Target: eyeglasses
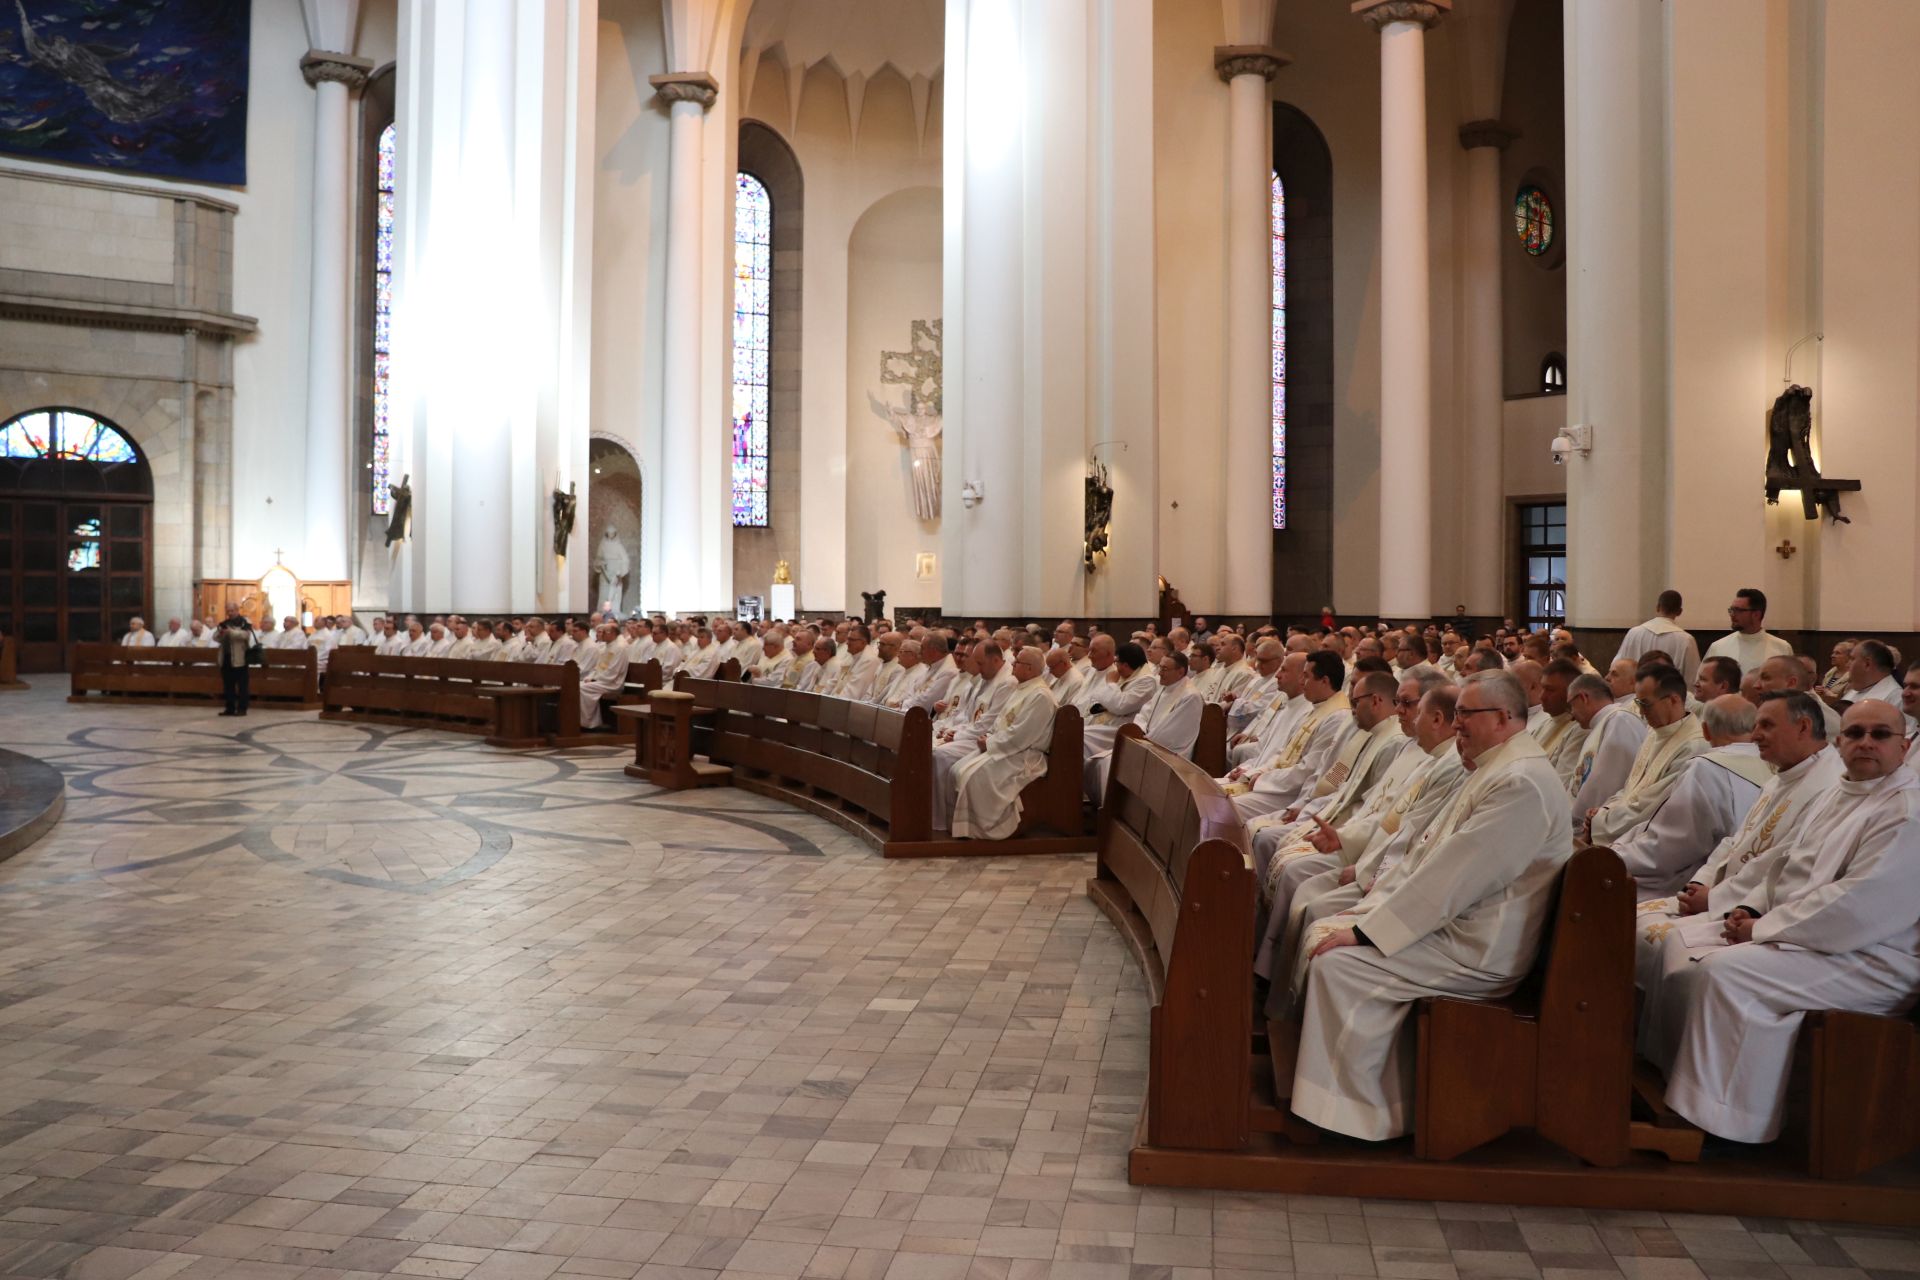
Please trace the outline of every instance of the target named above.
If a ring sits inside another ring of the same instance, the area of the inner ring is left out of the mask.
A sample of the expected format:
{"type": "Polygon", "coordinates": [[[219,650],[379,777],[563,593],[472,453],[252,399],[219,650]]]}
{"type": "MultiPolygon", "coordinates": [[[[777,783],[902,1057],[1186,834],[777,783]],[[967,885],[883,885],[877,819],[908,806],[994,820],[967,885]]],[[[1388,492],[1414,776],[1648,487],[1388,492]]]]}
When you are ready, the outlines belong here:
{"type": "Polygon", "coordinates": [[[1394,701],[1394,706],[1405,709],[1414,708],[1418,706],[1420,702],[1419,696],[1412,698],[1396,698],[1394,701]]]}
{"type": "Polygon", "coordinates": [[[1758,612],[1754,608],[1744,606],[1730,605],[1727,610],[1730,615],[1735,614],[1758,612]]]}
{"type": "Polygon", "coordinates": [[[1456,707],[1456,718],[1477,714],[1488,713],[1498,713],[1505,714],[1505,709],[1496,707],[1470,709],[1456,707]]]}
{"type": "Polygon", "coordinates": [[[1869,728],[1862,726],[1852,726],[1841,730],[1841,736],[1850,741],[1860,741],[1869,737],[1876,742],[1882,742],[1900,736],[1896,730],[1884,727],[1869,728]]]}

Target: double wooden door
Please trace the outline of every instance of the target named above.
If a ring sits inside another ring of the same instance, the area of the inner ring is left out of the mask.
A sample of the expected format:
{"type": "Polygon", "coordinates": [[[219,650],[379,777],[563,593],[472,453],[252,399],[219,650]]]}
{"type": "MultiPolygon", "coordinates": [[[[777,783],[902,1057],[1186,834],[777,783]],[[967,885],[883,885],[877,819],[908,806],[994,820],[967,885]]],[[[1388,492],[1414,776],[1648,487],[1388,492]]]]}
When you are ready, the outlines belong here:
{"type": "Polygon", "coordinates": [[[151,503],[148,499],[0,496],[0,629],[18,637],[20,668],[24,671],[64,671],[69,648],[74,643],[118,639],[133,616],[142,616],[159,633],[166,625],[152,618],[151,503]]]}

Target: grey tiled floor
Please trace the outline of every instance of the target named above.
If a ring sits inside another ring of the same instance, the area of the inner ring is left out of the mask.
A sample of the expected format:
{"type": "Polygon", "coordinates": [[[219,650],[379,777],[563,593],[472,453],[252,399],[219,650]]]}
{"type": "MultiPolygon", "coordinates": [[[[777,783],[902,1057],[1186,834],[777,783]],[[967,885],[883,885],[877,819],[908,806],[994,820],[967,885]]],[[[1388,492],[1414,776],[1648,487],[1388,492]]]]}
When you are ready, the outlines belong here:
{"type": "Polygon", "coordinates": [[[667,797],[622,776],[617,751],[499,754],[466,737],[319,723],[310,715],[262,710],[240,722],[192,709],[68,707],[44,677],[33,692],[0,695],[0,743],[57,762],[68,774],[68,815],[51,836],[0,868],[0,1274],[90,1280],[287,1280],[388,1273],[455,1280],[732,1276],[1136,1280],[1242,1275],[1847,1278],[1920,1273],[1920,1234],[1771,1221],[1161,1191],[1127,1186],[1123,1158],[1143,1083],[1145,1003],[1137,972],[1081,891],[1089,859],[884,862],[832,826],[732,790],[667,797]]]}

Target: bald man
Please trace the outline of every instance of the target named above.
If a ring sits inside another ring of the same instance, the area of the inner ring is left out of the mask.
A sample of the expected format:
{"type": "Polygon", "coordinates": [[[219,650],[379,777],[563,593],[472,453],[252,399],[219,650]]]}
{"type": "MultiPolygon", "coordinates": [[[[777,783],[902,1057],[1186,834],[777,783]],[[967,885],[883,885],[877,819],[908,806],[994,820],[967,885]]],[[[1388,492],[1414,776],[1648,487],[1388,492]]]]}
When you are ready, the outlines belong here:
{"type": "Polygon", "coordinates": [[[1643,819],[1610,842],[1635,881],[1639,901],[1669,898],[1680,890],[1721,842],[1737,830],[1772,774],[1751,738],[1758,710],[1738,695],[1723,695],[1705,706],[1697,719],[1708,748],[1685,763],[1669,793],[1643,819]]]}

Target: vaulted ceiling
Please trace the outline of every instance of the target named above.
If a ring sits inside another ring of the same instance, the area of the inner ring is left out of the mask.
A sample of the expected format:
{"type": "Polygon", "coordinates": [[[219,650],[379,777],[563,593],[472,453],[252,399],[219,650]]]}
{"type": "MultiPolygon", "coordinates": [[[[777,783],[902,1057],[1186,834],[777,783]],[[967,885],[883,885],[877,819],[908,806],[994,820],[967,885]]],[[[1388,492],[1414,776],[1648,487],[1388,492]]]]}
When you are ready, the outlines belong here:
{"type": "Polygon", "coordinates": [[[748,93],[762,57],[773,59],[785,70],[789,101],[788,132],[795,130],[809,72],[823,66],[838,77],[844,88],[853,135],[857,139],[866,85],[888,69],[905,79],[912,93],[917,127],[924,133],[928,102],[944,61],[945,0],[755,0],[744,28],[741,51],[744,88],[748,93]]]}

